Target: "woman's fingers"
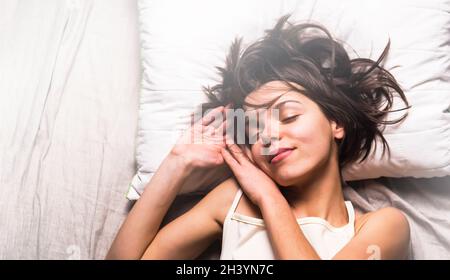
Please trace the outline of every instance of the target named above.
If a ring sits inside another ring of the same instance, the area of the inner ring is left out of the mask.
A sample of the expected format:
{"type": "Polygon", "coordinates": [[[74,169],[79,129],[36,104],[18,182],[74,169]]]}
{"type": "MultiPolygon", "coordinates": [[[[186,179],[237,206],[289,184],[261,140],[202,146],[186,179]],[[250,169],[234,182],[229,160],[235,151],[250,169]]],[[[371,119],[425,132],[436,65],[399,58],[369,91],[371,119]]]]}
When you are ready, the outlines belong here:
{"type": "Polygon", "coordinates": [[[246,156],[242,150],[237,144],[233,143],[227,143],[227,147],[231,154],[239,164],[242,164],[248,161],[248,160],[246,157],[246,156]]]}
{"type": "Polygon", "coordinates": [[[222,122],[219,127],[215,128],[212,126],[202,126],[202,139],[208,143],[215,144],[219,144],[225,146],[225,144],[226,122],[222,122]]]}
{"type": "Polygon", "coordinates": [[[216,132],[214,132],[218,135],[225,136],[226,132],[226,125],[227,123],[225,119],[224,123],[223,121],[217,129],[216,127],[216,132]]]}
{"type": "Polygon", "coordinates": [[[254,164],[255,164],[255,163],[252,156],[251,151],[246,145],[243,150],[248,160],[254,164]]]}
{"type": "Polygon", "coordinates": [[[244,159],[242,157],[242,150],[237,146],[232,138],[232,136],[227,133],[226,132],[225,139],[226,147],[230,153],[237,162],[241,164],[242,163],[244,159]]]}
{"type": "Polygon", "coordinates": [[[222,156],[225,161],[230,168],[231,168],[233,172],[237,171],[239,168],[239,164],[236,160],[226,148],[222,148],[221,151],[222,156]]]}
{"type": "Polygon", "coordinates": [[[211,110],[201,119],[201,123],[203,126],[207,126],[212,125],[215,127],[217,127],[222,123],[224,119],[223,114],[224,107],[222,105],[211,110]]]}

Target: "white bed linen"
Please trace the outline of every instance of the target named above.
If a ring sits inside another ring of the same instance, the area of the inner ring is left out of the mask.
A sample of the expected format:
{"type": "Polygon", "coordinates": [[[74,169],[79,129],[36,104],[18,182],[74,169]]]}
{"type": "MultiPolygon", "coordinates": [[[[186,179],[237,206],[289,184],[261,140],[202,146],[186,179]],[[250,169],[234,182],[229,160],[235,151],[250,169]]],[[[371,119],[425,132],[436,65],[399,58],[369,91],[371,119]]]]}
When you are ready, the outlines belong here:
{"type": "MultiPolygon", "coordinates": [[[[0,5],[0,189],[0,259],[34,259],[103,258],[128,210],[127,200],[124,195],[130,180],[136,171],[134,156],[140,74],[136,2],[129,0],[1,0],[0,5]]],[[[356,189],[346,189],[346,196],[352,199],[354,205],[365,211],[392,204],[404,210],[412,224],[413,258],[450,259],[450,177],[425,179],[399,178],[380,181],[390,187],[381,186],[376,180],[363,181],[356,189]]],[[[170,219],[194,204],[199,196],[180,196],[169,214],[170,219]]],[[[219,248],[216,247],[203,257],[212,258],[219,248]]]]}
{"type": "MultiPolygon", "coordinates": [[[[278,18],[287,13],[292,13],[291,22],[313,21],[322,24],[339,40],[343,40],[351,57],[359,56],[378,59],[390,37],[391,44],[389,54],[384,63],[385,68],[390,70],[404,90],[409,102],[412,107],[407,118],[402,123],[386,127],[383,133],[390,147],[391,157],[382,157],[381,141],[377,140],[379,148],[372,151],[364,162],[350,164],[343,169],[343,177],[348,180],[357,180],[382,177],[409,177],[424,178],[450,176],[450,114],[444,112],[450,105],[450,0],[376,0],[266,0],[234,0],[220,1],[198,0],[181,1],[175,0],[138,0],[142,44],[141,57],[144,71],[141,91],[137,148],[138,171],[131,183],[129,199],[137,199],[175,142],[178,134],[188,126],[193,108],[208,100],[201,90],[202,86],[212,86],[220,80],[215,66],[222,66],[232,40],[237,36],[244,38],[244,46],[261,37],[266,29],[272,28],[278,18]]],[[[210,188],[214,184],[200,184],[196,189],[187,184],[182,186],[181,192],[185,193],[210,188]]],[[[394,98],[393,110],[405,107],[399,98],[394,98]]],[[[391,120],[401,116],[405,112],[397,112],[388,114],[387,119],[391,120]]]]}
{"type": "Polygon", "coordinates": [[[382,207],[393,206],[403,211],[407,217],[410,227],[411,242],[409,259],[427,260],[434,259],[450,259],[450,176],[438,178],[382,178],[374,180],[366,180],[351,182],[349,187],[344,188],[344,195],[347,199],[351,200],[356,209],[362,212],[373,211],[382,207]]]}
{"type": "MultiPolygon", "coordinates": [[[[350,182],[348,186],[344,187],[344,195],[347,200],[351,200],[356,210],[362,213],[376,210],[383,207],[393,206],[403,211],[408,219],[411,237],[409,259],[425,260],[444,259],[450,259],[450,176],[438,178],[384,178],[356,181],[350,182]]],[[[185,194],[177,198],[167,217],[167,222],[175,218],[186,211],[202,198],[199,194],[185,194]]],[[[221,247],[220,241],[217,241],[203,254],[198,259],[219,259],[221,247]]]]}
{"type": "Polygon", "coordinates": [[[136,2],[128,0],[1,0],[0,5],[0,189],[0,259],[82,259],[103,258],[127,212],[127,201],[124,195],[135,170],[134,157],[140,76],[139,49],[136,2]]]}

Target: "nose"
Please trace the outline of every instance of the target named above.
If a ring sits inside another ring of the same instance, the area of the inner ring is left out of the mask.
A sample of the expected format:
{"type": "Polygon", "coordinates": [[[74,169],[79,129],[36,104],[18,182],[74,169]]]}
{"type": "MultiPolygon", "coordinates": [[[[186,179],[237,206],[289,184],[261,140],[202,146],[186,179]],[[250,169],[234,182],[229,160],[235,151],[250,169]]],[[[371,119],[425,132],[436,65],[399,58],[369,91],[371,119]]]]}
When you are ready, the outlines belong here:
{"type": "Polygon", "coordinates": [[[261,134],[261,140],[263,147],[267,148],[271,146],[277,139],[277,137],[266,136],[265,134],[261,134]]]}
{"type": "Polygon", "coordinates": [[[266,121],[262,131],[260,135],[263,147],[269,147],[273,145],[280,139],[280,132],[279,121],[275,118],[271,118],[267,121],[266,121]]]}
{"type": "Polygon", "coordinates": [[[265,131],[260,135],[261,143],[262,141],[261,155],[265,156],[272,155],[272,151],[278,149],[279,147],[279,136],[276,134],[272,134],[265,131]]]}

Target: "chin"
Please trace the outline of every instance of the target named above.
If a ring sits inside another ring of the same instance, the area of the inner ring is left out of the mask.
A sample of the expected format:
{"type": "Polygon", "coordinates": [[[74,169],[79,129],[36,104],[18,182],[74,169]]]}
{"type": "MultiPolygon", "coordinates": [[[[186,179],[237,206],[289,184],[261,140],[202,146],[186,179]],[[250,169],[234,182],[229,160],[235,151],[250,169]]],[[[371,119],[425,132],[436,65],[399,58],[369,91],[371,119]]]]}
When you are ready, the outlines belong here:
{"type": "Polygon", "coordinates": [[[296,176],[278,175],[274,177],[274,179],[278,185],[282,186],[283,187],[288,187],[294,185],[298,180],[299,176],[296,176]]]}
{"type": "Polygon", "coordinates": [[[310,176],[307,174],[310,174],[309,169],[300,168],[297,166],[290,166],[286,168],[281,168],[275,172],[272,177],[277,184],[283,187],[287,187],[298,184],[298,183],[304,179],[305,179],[305,176],[310,176]]]}

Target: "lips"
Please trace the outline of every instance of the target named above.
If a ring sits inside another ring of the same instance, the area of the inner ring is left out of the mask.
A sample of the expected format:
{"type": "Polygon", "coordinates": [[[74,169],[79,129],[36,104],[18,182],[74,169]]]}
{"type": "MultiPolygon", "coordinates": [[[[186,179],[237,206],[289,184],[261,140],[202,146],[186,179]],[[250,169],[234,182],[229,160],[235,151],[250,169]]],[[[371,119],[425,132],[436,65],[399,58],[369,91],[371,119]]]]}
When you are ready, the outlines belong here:
{"type": "Polygon", "coordinates": [[[280,148],[278,149],[269,153],[271,154],[268,159],[269,163],[274,164],[282,160],[290,155],[294,149],[295,148],[280,148]]]}

